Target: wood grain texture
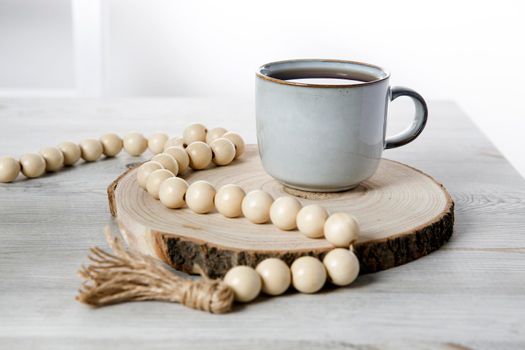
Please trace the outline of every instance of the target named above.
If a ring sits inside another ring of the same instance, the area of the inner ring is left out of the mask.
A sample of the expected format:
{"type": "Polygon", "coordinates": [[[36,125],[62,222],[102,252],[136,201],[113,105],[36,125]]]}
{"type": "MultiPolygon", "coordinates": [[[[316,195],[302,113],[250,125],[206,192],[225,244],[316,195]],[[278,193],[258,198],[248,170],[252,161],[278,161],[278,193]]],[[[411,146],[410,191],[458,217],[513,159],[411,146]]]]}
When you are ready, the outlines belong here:
{"type": "MultiPolygon", "coordinates": [[[[180,305],[151,302],[126,304],[93,310],[73,300],[81,280],[76,276],[77,267],[86,262],[87,248],[95,245],[106,247],[101,230],[107,223],[118,229],[108,212],[106,187],[131,164],[146,160],[151,154],[136,158],[123,155],[111,160],[77,166],[39,179],[0,186],[0,348],[12,349],[179,348],[184,349],[219,348],[238,349],[517,349],[525,348],[525,181],[475,127],[455,103],[447,101],[429,101],[430,116],[426,129],[416,141],[398,149],[385,151],[384,156],[420,169],[445,185],[455,201],[454,233],[449,242],[439,250],[412,263],[361,277],[349,288],[334,289],[315,295],[288,294],[278,298],[262,298],[259,302],[238,308],[231,315],[215,316],[188,310],[180,305]]],[[[222,126],[241,133],[249,143],[256,143],[252,102],[236,100],[179,99],[0,99],[0,153],[16,156],[70,139],[74,141],[99,136],[109,131],[120,133],[139,130],[147,134],[160,130],[179,136],[186,125],[199,121],[211,127],[222,126]]],[[[404,110],[397,101],[391,107],[389,134],[402,129],[409,123],[410,109],[404,110]]]]}
{"type": "MultiPolygon", "coordinates": [[[[244,156],[226,167],[214,167],[201,171],[189,171],[182,176],[190,183],[200,180],[210,181],[216,188],[231,183],[239,184],[246,192],[257,189],[265,190],[274,198],[287,195],[291,192],[298,196],[303,205],[320,204],[332,213],[339,212],[351,213],[360,221],[361,235],[354,247],[360,261],[362,273],[374,272],[390,268],[420,258],[441,247],[451,237],[453,226],[453,202],[447,191],[431,177],[403,164],[383,159],[374,175],[352,191],[319,194],[288,189],[265,173],[260,161],[256,145],[248,145],[244,156]]],[[[196,273],[195,266],[213,278],[222,277],[232,266],[247,265],[254,267],[261,261],[270,257],[278,257],[290,265],[299,257],[309,255],[322,259],[326,253],[334,247],[326,240],[308,238],[296,230],[285,232],[270,224],[256,225],[243,218],[227,219],[215,211],[205,215],[196,214],[188,208],[172,210],[165,207],[140,187],[136,180],[136,169],[132,169],[117,178],[108,188],[109,207],[112,215],[116,216],[122,233],[132,248],[161,259],[176,269],[189,273],[196,273]]]]}

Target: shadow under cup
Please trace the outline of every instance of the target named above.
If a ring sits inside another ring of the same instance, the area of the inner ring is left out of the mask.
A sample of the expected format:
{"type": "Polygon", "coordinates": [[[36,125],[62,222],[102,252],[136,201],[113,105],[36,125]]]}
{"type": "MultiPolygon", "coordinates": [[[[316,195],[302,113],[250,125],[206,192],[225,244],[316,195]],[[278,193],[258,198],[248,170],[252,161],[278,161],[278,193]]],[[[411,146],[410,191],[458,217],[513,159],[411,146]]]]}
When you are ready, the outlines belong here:
{"type": "Polygon", "coordinates": [[[270,63],[260,67],[256,74],[256,117],[259,152],[264,169],[273,177],[287,186],[302,190],[320,192],[333,192],[351,189],[371,176],[377,169],[384,148],[396,147],[411,141],[420,133],[426,121],[426,107],[421,97],[410,89],[398,88],[399,96],[413,93],[420,97],[416,104],[416,119],[413,125],[391,141],[385,139],[387,109],[389,101],[398,96],[393,96],[389,84],[389,73],[379,67],[358,62],[330,60],[292,60],[270,63]]]}

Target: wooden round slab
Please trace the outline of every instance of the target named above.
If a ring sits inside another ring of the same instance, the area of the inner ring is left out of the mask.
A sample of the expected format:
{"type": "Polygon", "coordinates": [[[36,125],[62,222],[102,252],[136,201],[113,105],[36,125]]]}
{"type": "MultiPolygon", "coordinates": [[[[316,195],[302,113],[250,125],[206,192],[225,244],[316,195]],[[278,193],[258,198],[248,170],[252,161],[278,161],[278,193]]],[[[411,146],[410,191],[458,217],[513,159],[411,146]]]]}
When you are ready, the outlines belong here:
{"type": "MultiPolygon", "coordinates": [[[[254,189],[262,189],[268,192],[275,198],[285,195],[296,195],[303,205],[314,203],[322,205],[332,213],[341,211],[353,214],[360,222],[361,238],[354,247],[360,260],[362,273],[377,271],[400,265],[421,257],[437,249],[450,238],[453,228],[453,201],[442,185],[418,170],[394,161],[382,160],[376,174],[352,191],[338,193],[310,193],[287,188],[266,174],[260,163],[256,146],[251,145],[240,159],[225,167],[216,167],[196,172],[188,171],[183,177],[190,183],[199,180],[207,180],[217,188],[228,183],[238,184],[247,192],[254,189]]],[[[196,264],[211,277],[222,277],[230,267],[241,264],[254,266],[266,257],[279,257],[289,264],[296,258],[303,255],[322,256],[334,247],[324,239],[311,239],[296,231],[281,231],[271,224],[255,225],[243,218],[229,219],[216,212],[203,215],[195,214],[188,208],[169,210],[137,185],[135,169],[130,169],[111,184],[108,191],[111,212],[117,219],[121,230],[130,247],[159,258],[179,270],[190,273],[196,272],[196,264]]]]}

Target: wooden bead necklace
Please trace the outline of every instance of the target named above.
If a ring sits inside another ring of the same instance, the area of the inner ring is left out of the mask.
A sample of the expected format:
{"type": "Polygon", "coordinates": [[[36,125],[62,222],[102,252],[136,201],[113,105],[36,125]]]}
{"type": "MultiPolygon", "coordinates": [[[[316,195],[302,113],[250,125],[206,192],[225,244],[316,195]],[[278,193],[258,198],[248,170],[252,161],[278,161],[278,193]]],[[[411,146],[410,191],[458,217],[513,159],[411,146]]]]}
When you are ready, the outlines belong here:
{"type": "Polygon", "coordinates": [[[350,248],[358,238],[359,227],[355,218],[346,213],[335,213],[330,216],[324,207],[317,205],[302,206],[296,198],[289,196],[278,197],[275,201],[269,193],[261,190],[254,190],[246,194],[242,188],[235,184],[228,184],[217,189],[207,181],[199,181],[189,184],[177,175],[183,172],[178,169],[186,163],[188,158],[193,169],[206,169],[212,160],[218,166],[226,165],[240,156],[237,145],[245,145],[240,136],[235,145],[223,136],[226,130],[222,128],[214,129],[208,134],[202,125],[196,124],[185,129],[182,138],[173,139],[163,153],[156,155],[149,161],[142,164],[137,171],[137,181],[142,188],[168,208],[177,209],[186,205],[197,214],[205,214],[216,210],[227,218],[245,217],[254,224],[263,224],[271,221],[278,228],[285,231],[297,229],[306,236],[312,238],[325,238],[336,247],[326,255],[322,262],[316,258],[307,256],[296,259],[289,268],[282,260],[275,258],[266,259],[259,263],[255,269],[248,266],[237,266],[229,270],[223,280],[234,292],[235,300],[239,302],[249,302],[256,298],[261,291],[270,295],[278,295],[284,293],[292,283],[296,290],[305,293],[314,293],[322,289],[328,277],[333,284],[340,286],[348,285],[356,279],[359,272],[359,261],[350,248]],[[176,151],[182,155],[184,149],[188,156],[169,157],[169,154],[176,151]]]}
{"type": "Polygon", "coordinates": [[[245,144],[241,136],[222,128],[215,128],[208,131],[203,124],[192,124],[185,129],[182,137],[169,138],[165,133],[156,133],[147,139],[141,133],[129,133],[122,138],[112,133],[103,135],[100,139],[86,139],[79,144],[64,142],[55,147],[47,147],[40,150],[39,154],[25,154],[18,161],[11,157],[0,158],[0,182],[13,182],[21,172],[28,178],[37,178],[46,172],[56,172],[64,167],[76,164],[81,158],[87,162],[97,161],[101,156],[114,157],[123,149],[132,156],[141,156],[148,148],[155,156],[140,166],[137,172],[137,184],[169,209],[178,209],[186,205],[197,214],[205,214],[215,210],[227,218],[245,217],[254,224],[272,223],[281,230],[286,231],[297,229],[309,238],[324,238],[336,247],[327,253],[322,262],[315,257],[305,256],[296,259],[289,268],[281,259],[269,258],[262,261],[254,268],[247,266],[237,266],[230,269],[224,277],[224,281],[233,291],[235,300],[239,302],[250,302],[262,292],[269,295],[281,295],[292,285],[297,290],[304,293],[314,293],[320,290],[328,279],[337,286],[350,285],[359,275],[359,262],[352,249],[359,235],[359,227],[356,218],[346,213],[335,213],[331,215],[320,205],[310,205],[303,207],[296,198],[289,196],[278,197],[275,201],[270,194],[259,189],[247,193],[237,184],[227,184],[217,189],[207,181],[199,181],[189,184],[179,176],[190,167],[194,170],[207,169],[212,162],[217,166],[226,166],[244,153],[245,144]]]}

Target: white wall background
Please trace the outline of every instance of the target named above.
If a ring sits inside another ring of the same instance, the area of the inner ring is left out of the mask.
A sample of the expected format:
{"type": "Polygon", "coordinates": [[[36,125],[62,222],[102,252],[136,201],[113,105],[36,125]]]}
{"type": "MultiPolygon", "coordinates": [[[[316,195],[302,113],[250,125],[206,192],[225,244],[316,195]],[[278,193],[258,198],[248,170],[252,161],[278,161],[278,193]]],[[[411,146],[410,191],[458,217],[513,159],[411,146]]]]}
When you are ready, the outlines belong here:
{"type": "Polygon", "coordinates": [[[26,0],[0,0],[0,91],[1,95],[20,94],[38,94],[47,95],[51,93],[60,94],[66,94],[75,87],[73,45],[71,25],[71,6],[69,0],[48,0],[44,1],[26,0]]]}
{"type": "Polygon", "coordinates": [[[100,0],[58,0],[46,1],[30,0],[0,0],[0,95],[21,87],[28,88],[68,89],[80,95],[127,96],[232,96],[245,99],[253,99],[253,73],[257,66],[268,61],[304,57],[338,58],[367,61],[386,67],[392,72],[392,84],[413,87],[428,99],[452,99],[458,102],[517,168],[525,175],[525,75],[525,26],[523,6],[517,1],[503,0],[497,1],[348,1],[343,0],[303,1],[268,0],[263,2],[242,1],[100,0]],[[73,25],[65,26],[64,14],[69,14],[73,25]]]}

